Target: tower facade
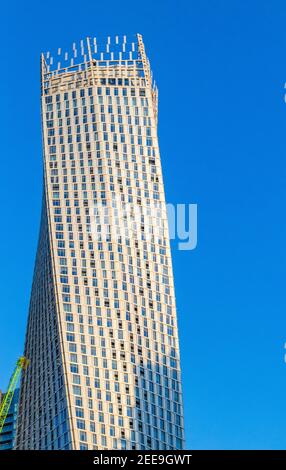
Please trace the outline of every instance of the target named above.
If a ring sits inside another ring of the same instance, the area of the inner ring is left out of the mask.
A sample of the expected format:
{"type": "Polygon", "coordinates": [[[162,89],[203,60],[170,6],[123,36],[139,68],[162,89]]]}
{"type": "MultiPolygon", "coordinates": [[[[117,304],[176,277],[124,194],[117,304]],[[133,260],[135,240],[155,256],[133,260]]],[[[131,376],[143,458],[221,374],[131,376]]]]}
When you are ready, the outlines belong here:
{"type": "Polygon", "coordinates": [[[17,437],[17,449],[183,449],[184,440],[181,377],[175,299],[165,200],[157,133],[157,90],[153,82],[141,35],[129,38],[116,36],[101,42],[94,38],[88,38],[67,52],[59,49],[56,55],[44,54],[41,60],[42,120],[44,172],[44,184],[41,225],[32,289],[24,354],[31,362],[22,375],[17,437]]]}

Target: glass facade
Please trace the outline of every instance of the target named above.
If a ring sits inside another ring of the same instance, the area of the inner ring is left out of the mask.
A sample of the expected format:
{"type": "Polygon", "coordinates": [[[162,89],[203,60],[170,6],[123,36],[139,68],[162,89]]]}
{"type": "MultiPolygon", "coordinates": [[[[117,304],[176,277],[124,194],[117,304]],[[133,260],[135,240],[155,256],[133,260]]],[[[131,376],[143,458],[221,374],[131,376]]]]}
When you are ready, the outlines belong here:
{"type": "Polygon", "coordinates": [[[125,37],[108,38],[102,42],[90,37],[66,52],[59,49],[55,57],[48,53],[42,56],[42,113],[44,176],[44,189],[41,227],[31,297],[24,355],[30,359],[30,366],[23,372],[17,438],[18,449],[183,449],[184,441],[181,377],[175,299],[164,190],[157,135],[157,89],[152,83],[150,68],[141,36],[137,35],[129,39],[125,37]],[[148,212],[148,218],[153,218],[152,226],[160,226],[159,234],[146,231],[146,218],[141,215],[135,231],[129,229],[126,213],[118,210],[118,202],[132,214],[135,209],[160,207],[160,217],[148,212]],[[104,214],[112,208],[112,218],[104,214]]]}

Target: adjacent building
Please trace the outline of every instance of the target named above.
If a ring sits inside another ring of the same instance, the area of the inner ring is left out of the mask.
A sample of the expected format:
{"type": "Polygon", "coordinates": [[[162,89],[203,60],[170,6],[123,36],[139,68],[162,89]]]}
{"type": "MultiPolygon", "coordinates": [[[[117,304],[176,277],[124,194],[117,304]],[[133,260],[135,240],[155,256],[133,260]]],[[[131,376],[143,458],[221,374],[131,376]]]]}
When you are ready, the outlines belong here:
{"type": "MultiPolygon", "coordinates": [[[[16,430],[17,419],[18,411],[19,393],[19,389],[16,389],[14,393],[12,401],[1,433],[0,434],[0,450],[12,450],[15,444],[16,430]]],[[[0,392],[0,404],[5,397],[5,393],[0,392]]]]}
{"type": "Polygon", "coordinates": [[[17,439],[17,449],[182,449],[184,445],[183,412],[180,363],[175,299],[165,200],[157,133],[157,89],[152,80],[149,62],[146,56],[142,38],[139,34],[133,37],[117,36],[101,41],[96,38],[87,38],[67,51],[60,49],[53,53],[42,54],[41,72],[44,185],[41,224],[31,297],[24,355],[31,360],[22,377],[17,439]]]}

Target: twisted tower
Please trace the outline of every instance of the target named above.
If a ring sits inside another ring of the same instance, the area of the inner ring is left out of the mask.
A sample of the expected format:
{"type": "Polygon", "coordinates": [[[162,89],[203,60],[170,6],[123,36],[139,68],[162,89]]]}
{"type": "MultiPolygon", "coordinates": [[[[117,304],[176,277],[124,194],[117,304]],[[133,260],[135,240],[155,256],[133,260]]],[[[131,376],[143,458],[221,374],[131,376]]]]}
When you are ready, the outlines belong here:
{"type": "Polygon", "coordinates": [[[101,42],[89,37],[67,52],[58,49],[56,56],[46,53],[41,60],[42,119],[44,173],[44,189],[40,233],[32,288],[24,355],[30,359],[30,366],[22,376],[17,438],[17,449],[181,449],[183,445],[183,412],[178,338],[172,268],[162,176],[157,134],[157,90],[153,83],[141,36],[137,35],[129,40],[120,36],[101,42]],[[127,223],[126,208],[132,216],[132,230],[127,223]],[[146,219],[154,220],[150,231],[146,231],[146,219]],[[134,225],[134,215],[139,207],[139,224],[134,225]],[[123,217],[118,212],[117,201],[124,206],[123,217]],[[160,205],[160,217],[154,214],[154,208],[160,205]],[[104,211],[113,208],[111,220],[104,211]],[[145,219],[140,211],[146,208],[148,213],[145,219]],[[153,228],[160,225],[159,235],[153,228]]]}

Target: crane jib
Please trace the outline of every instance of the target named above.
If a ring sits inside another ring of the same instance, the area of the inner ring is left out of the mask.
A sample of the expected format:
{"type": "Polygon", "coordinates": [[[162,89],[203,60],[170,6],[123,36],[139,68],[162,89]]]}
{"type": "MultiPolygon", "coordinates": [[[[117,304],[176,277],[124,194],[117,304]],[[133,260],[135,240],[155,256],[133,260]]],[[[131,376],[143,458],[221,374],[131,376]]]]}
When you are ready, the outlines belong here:
{"type": "Polygon", "coordinates": [[[21,373],[22,369],[24,369],[28,366],[29,362],[25,357],[20,357],[17,362],[16,366],[10,380],[9,384],[8,389],[0,406],[0,433],[2,432],[12,401],[19,377],[21,373]]]}

